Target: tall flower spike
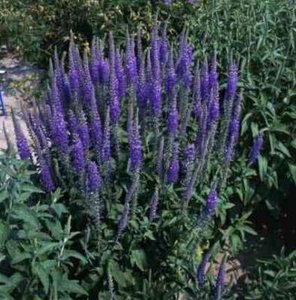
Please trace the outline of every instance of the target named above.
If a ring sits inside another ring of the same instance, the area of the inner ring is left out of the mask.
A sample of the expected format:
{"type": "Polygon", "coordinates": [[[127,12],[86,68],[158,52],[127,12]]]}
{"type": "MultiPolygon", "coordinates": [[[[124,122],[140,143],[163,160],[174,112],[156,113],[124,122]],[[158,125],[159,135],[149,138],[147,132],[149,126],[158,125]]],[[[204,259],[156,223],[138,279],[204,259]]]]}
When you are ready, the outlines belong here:
{"type": "Polygon", "coordinates": [[[138,171],[142,162],[142,146],[141,139],[139,134],[138,121],[138,117],[136,117],[132,125],[131,131],[129,134],[130,148],[130,152],[131,170],[134,172],[138,171]]]}
{"type": "Polygon", "coordinates": [[[120,112],[121,112],[120,105],[118,90],[119,87],[117,78],[115,73],[115,69],[114,66],[111,65],[110,76],[110,88],[109,86],[110,92],[110,113],[111,121],[113,124],[117,124],[119,122],[120,112]]]}
{"type": "Polygon", "coordinates": [[[105,163],[109,162],[111,157],[111,150],[110,131],[110,110],[108,107],[106,114],[104,128],[103,141],[102,148],[102,152],[101,156],[102,158],[102,162],[105,163]]]}
{"type": "Polygon", "coordinates": [[[89,105],[90,102],[94,93],[94,89],[91,78],[89,69],[89,65],[88,58],[86,50],[84,53],[83,60],[83,99],[84,103],[89,105]]]}
{"type": "Polygon", "coordinates": [[[171,135],[175,135],[177,131],[178,127],[178,117],[179,119],[176,102],[176,97],[174,94],[173,99],[170,103],[169,114],[168,113],[167,127],[168,133],[171,135]]]}
{"type": "Polygon", "coordinates": [[[209,261],[210,256],[210,252],[206,252],[208,253],[205,253],[197,269],[196,278],[199,289],[202,289],[204,285],[205,281],[206,268],[209,261]]]}
{"type": "Polygon", "coordinates": [[[61,112],[57,111],[53,111],[53,116],[51,124],[51,138],[54,144],[59,151],[63,154],[67,154],[69,149],[68,137],[66,125],[64,118],[64,117],[61,112]]]}
{"type": "Polygon", "coordinates": [[[80,115],[82,116],[81,123],[80,123],[78,131],[79,131],[79,135],[85,150],[88,150],[90,145],[90,140],[89,129],[88,124],[85,117],[83,113],[80,115]]]}
{"type": "Polygon", "coordinates": [[[97,106],[95,97],[93,96],[91,104],[90,119],[91,117],[90,126],[90,133],[92,146],[96,149],[98,157],[99,155],[100,157],[99,151],[103,138],[102,130],[102,126],[100,117],[97,106]]]}
{"type": "Polygon", "coordinates": [[[167,182],[170,183],[175,183],[178,181],[179,177],[179,168],[180,170],[179,160],[178,155],[179,157],[179,146],[176,142],[173,147],[172,156],[171,160],[167,174],[167,182]]]}
{"type": "Polygon", "coordinates": [[[116,75],[118,82],[118,89],[119,97],[121,98],[125,96],[126,90],[126,79],[124,70],[122,64],[122,62],[120,54],[119,49],[116,49],[115,58],[115,69],[116,75]]]}
{"type": "Polygon", "coordinates": [[[34,139],[35,146],[37,157],[38,163],[39,161],[40,180],[44,190],[47,192],[52,192],[54,189],[55,191],[55,186],[51,172],[50,167],[47,160],[44,157],[42,153],[41,147],[38,140],[36,139],[34,139]]]}
{"type": "Polygon", "coordinates": [[[137,34],[137,50],[136,54],[137,60],[137,69],[139,70],[141,65],[145,62],[143,62],[144,55],[143,54],[141,34],[142,35],[141,29],[142,28],[138,27],[137,34]]]}
{"type": "Polygon", "coordinates": [[[215,212],[216,208],[218,204],[218,195],[216,191],[216,185],[213,186],[208,196],[206,205],[204,213],[205,213],[205,217],[209,217],[213,215],[215,212]]]}
{"type": "Polygon", "coordinates": [[[162,36],[160,44],[160,61],[163,65],[164,64],[167,62],[168,54],[168,50],[167,33],[167,23],[165,23],[165,27],[164,25],[162,32],[162,36]]]}
{"type": "Polygon", "coordinates": [[[201,81],[201,96],[202,102],[206,102],[206,104],[208,100],[210,95],[210,81],[208,67],[208,63],[206,59],[205,60],[202,64],[201,81]]]}
{"type": "Polygon", "coordinates": [[[238,138],[239,133],[239,129],[240,117],[241,107],[242,95],[239,95],[235,100],[233,106],[232,113],[229,125],[228,131],[228,135],[226,143],[225,155],[224,159],[226,163],[229,163],[232,159],[234,151],[234,148],[238,138]]]}
{"type": "Polygon", "coordinates": [[[199,67],[197,64],[195,75],[194,84],[194,98],[193,111],[196,118],[199,118],[201,114],[202,107],[201,90],[201,83],[199,67]]]}
{"type": "Polygon", "coordinates": [[[97,45],[99,61],[99,80],[101,84],[107,84],[109,81],[110,71],[110,67],[109,62],[106,58],[105,60],[102,49],[102,43],[101,41],[97,41],[97,45]]]}
{"type": "Polygon", "coordinates": [[[25,136],[18,121],[15,116],[14,112],[12,111],[13,122],[14,126],[14,130],[16,139],[16,143],[18,151],[18,153],[21,159],[26,160],[30,160],[31,158],[31,154],[30,150],[29,145],[25,136]]]}
{"type": "Polygon", "coordinates": [[[92,41],[91,48],[91,57],[90,72],[93,83],[95,84],[98,82],[99,78],[99,63],[100,65],[99,59],[99,55],[97,47],[96,37],[94,37],[92,41]]]}
{"type": "Polygon", "coordinates": [[[118,228],[117,239],[119,239],[119,238],[128,225],[128,220],[130,208],[129,202],[127,201],[126,200],[124,207],[124,209],[121,216],[119,220],[118,228]]]}
{"type": "Polygon", "coordinates": [[[128,81],[132,84],[135,84],[137,81],[137,63],[134,51],[134,43],[131,37],[128,35],[127,41],[126,56],[126,69],[128,81]]]}
{"type": "Polygon", "coordinates": [[[149,221],[151,222],[155,219],[157,211],[158,204],[159,200],[159,193],[158,188],[156,188],[154,193],[151,199],[149,206],[149,221]]]}
{"type": "Polygon", "coordinates": [[[217,300],[222,300],[224,288],[225,278],[225,256],[219,268],[218,274],[217,276],[215,288],[214,295],[214,299],[217,300]]]}
{"type": "Polygon", "coordinates": [[[254,138],[252,147],[249,155],[249,159],[250,163],[254,163],[257,160],[263,146],[263,142],[264,142],[263,138],[263,134],[261,133],[260,133],[254,138]]]}
{"type": "Polygon", "coordinates": [[[234,98],[236,94],[237,87],[238,81],[238,68],[234,61],[231,61],[228,72],[228,80],[226,89],[225,98],[228,101],[232,101],[234,98]]]}
{"type": "Polygon", "coordinates": [[[74,169],[78,174],[79,176],[81,173],[85,169],[86,163],[84,151],[84,148],[82,143],[79,137],[77,137],[73,147],[72,152],[73,165],[74,169]]]}
{"type": "Polygon", "coordinates": [[[88,164],[86,172],[87,174],[87,191],[89,194],[98,192],[101,186],[101,179],[98,168],[95,162],[92,161],[88,163],[88,164]]]}
{"type": "Polygon", "coordinates": [[[177,76],[175,70],[174,63],[173,52],[171,48],[169,55],[169,57],[166,70],[166,92],[169,94],[173,94],[174,89],[176,84],[177,78],[177,76]]]}

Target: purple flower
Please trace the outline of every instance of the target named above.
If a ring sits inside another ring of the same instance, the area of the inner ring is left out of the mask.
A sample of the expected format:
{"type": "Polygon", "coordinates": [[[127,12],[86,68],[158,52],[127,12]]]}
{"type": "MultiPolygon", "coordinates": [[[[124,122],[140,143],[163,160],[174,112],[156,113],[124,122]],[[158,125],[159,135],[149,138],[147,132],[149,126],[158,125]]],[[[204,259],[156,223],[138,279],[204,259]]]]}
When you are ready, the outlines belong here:
{"type": "Polygon", "coordinates": [[[170,51],[169,57],[166,70],[166,91],[168,94],[172,94],[177,80],[177,76],[175,72],[174,62],[173,55],[172,51],[170,51]]]}
{"type": "Polygon", "coordinates": [[[63,154],[67,154],[69,145],[68,142],[68,137],[66,125],[63,115],[59,112],[54,112],[53,114],[53,118],[51,124],[51,138],[54,144],[59,151],[63,154]]]}
{"type": "Polygon", "coordinates": [[[212,188],[208,196],[206,205],[205,210],[205,216],[208,217],[209,217],[214,214],[218,203],[218,197],[215,186],[214,188],[212,188]]]}
{"type": "Polygon", "coordinates": [[[12,112],[13,121],[17,147],[19,155],[22,160],[30,160],[31,158],[31,154],[30,150],[29,145],[25,136],[18,121],[17,120],[14,114],[14,112],[12,112]]]}
{"type": "Polygon", "coordinates": [[[208,64],[206,60],[202,65],[201,80],[201,98],[202,102],[207,102],[208,99],[210,95],[210,81],[208,69],[208,64]]]}
{"type": "Polygon", "coordinates": [[[77,138],[73,147],[72,151],[73,165],[74,169],[78,174],[79,175],[85,168],[86,163],[85,159],[84,148],[82,143],[80,139],[78,138],[77,138]]]}
{"type": "Polygon", "coordinates": [[[91,50],[91,57],[90,72],[93,83],[95,84],[98,82],[99,78],[99,67],[100,63],[99,58],[99,52],[97,48],[97,39],[94,37],[92,41],[91,50]]]}
{"type": "Polygon", "coordinates": [[[215,89],[214,87],[211,91],[210,101],[209,106],[209,114],[207,120],[207,128],[209,131],[218,120],[220,115],[220,107],[219,103],[218,94],[215,89]]]}
{"type": "Polygon", "coordinates": [[[109,108],[108,109],[106,115],[106,117],[104,127],[103,140],[101,158],[102,156],[102,162],[105,163],[110,161],[111,155],[111,148],[110,135],[110,131],[109,108]]]}
{"type": "Polygon", "coordinates": [[[138,124],[138,122],[137,117],[136,119],[133,123],[130,130],[129,131],[129,144],[130,152],[131,170],[134,172],[138,170],[141,164],[142,160],[142,145],[139,133],[138,124]]]}
{"type": "Polygon", "coordinates": [[[191,68],[193,57],[193,48],[189,43],[188,45],[185,36],[184,38],[184,44],[181,48],[181,52],[178,64],[177,65],[177,73],[180,79],[181,77],[183,81],[183,82],[186,87],[190,87],[192,79],[191,68]]]}
{"type": "Polygon", "coordinates": [[[109,63],[107,59],[104,59],[101,55],[99,66],[99,77],[100,83],[105,84],[107,84],[109,79],[110,73],[110,68],[109,63]]]}
{"type": "Polygon", "coordinates": [[[130,206],[128,201],[126,201],[124,207],[124,209],[121,216],[120,217],[118,227],[117,239],[121,236],[123,232],[126,228],[128,224],[128,222],[130,206]]]}
{"type": "Polygon", "coordinates": [[[236,64],[232,61],[229,66],[228,75],[228,79],[225,96],[225,99],[228,101],[232,100],[235,97],[237,88],[238,78],[238,69],[236,64]]]}
{"type": "Polygon", "coordinates": [[[76,93],[78,94],[80,86],[79,75],[79,70],[77,64],[77,63],[75,60],[75,46],[72,41],[70,44],[69,49],[69,64],[70,68],[69,73],[69,80],[70,88],[72,93],[76,93]]]}
{"type": "Polygon", "coordinates": [[[89,68],[88,57],[87,59],[87,54],[85,51],[84,55],[84,59],[83,61],[84,65],[83,72],[83,77],[82,81],[83,85],[83,99],[84,103],[88,104],[90,103],[94,93],[94,89],[90,74],[89,68]]]}
{"type": "Polygon", "coordinates": [[[215,289],[214,294],[214,299],[217,300],[221,300],[223,296],[224,285],[225,279],[225,265],[224,261],[223,261],[220,266],[219,269],[216,281],[215,289]]]}
{"type": "Polygon", "coordinates": [[[175,143],[173,149],[173,151],[171,161],[168,169],[167,178],[167,182],[170,183],[175,183],[178,181],[179,177],[179,170],[180,168],[178,155],[179,149],[179,147],[177,143],[175,143]]]}
{"type": "Polygon", "coordinates": [[[249,156],[249,160],[252,164],[253,163],[257,160],[263,146],[264,138],[263,140],[263,135],[264,134],[260,133],[254,138],[253,143],[249,156]]]}
{"type": "Polygon", "coordinates": [[[68,115],[68,124],[69,130],[71,133],[73,138],[74,137],[75,137],[79,135],[78,132],[79,130],[78,121],[75,115],[72,110],[69,110],[68,115]]]}
{"type": "Polygon", "coordinates": [[[157,24],[154,24],[151,35],[151,54],[150,52],[151,58],[152,68],[153,80],[159,80],[161,79],[160,60],[160,45],[159,41],[158,28],[157,24]]]}
{"type": "Polygon", "coordinates": [[[178,127],[178,112],[176,106],[176,99],[172,101],[171,100],[170,106],[167,123],[167,127],[168,133],[173,135],[176,134],[178,127]]]}
{"type": "Polygon", "coordinates": [[[200,73],[198,69],[199,68],[197,68],[194,81],[194,102],[193,111],[196,118],[200,117],[201,112],[202,108],[201,90],[201,84],[200,73]]]}
{"type": "Polygon", "coordinates": [[[43,156],[39,142],[35,138],[35,143],[37,158],[39,163],[40,175],[40,180],[43,187],[46,192],[50,192],[54,190],[55,189],[55,185],[53,180],[50,167],[47,160],[43,157],[43,156]]]}
{"type": "Polygon", "coordinates": [[[82,120],[82,122],[79,127],[79,136],[81,140],[85,150],[89,150],[88,149],[90,145],[90,143],[89,128],[87,122],[84,120],[82,120]]]}
{"type": "Polygon", "coordinates": [[[99,191],[101,184],[101,179],[98,168],[95,162],[92,161],[88,164],[86,172],[87,174],[87,190],[89,194],[94,193],[99,191]]]}
{"type": "Polygon", "coordinates": [[[110,113],[111,121],[114,125],[115,124],[119,122],[120,112],[121,112],[119,98],[118,90],[119,86],[117,78],[115,72],[115,71],[112,67],[110,75],[110,85],[109,90],[110,88],[110,113]]]}
{"type": "Polygon", "coordinates": [[[168,54],[168,47],[166,31],[167,29],[166,23],[162,31],[162,37],[160,43],[160,54],[159,52],[160,62],[163,64],[165,64],[167,60],[168,54]]]}
{"type": "Polygon", "coordinates": [[[241,100],[242,96],[241,95],[237,97],[236,98],[236,99],[233,106],[231,117],[228,130],[228,135],[226,143],[225,155],[224,159],[226,163],[230,162],[233,156],[235,144],[236,144],[239,133],[240,118],[241,106],[241,100]]]}
{"type": "Polygon", "coordinates": [[[96,150],[98,153],[99,154],[98,148],[101,147],[102,139],[103,139],[102,128],[101,120],[99,115],[97,106],[96,101],[97,100],[93,97],[91,104],[91,110],[90,115],[91,119],[90,124],[90,133],[92,144],[96,149],[96,150]]]}
{"type": "Polygon", "coordinates": [[[161,115],[161,93],[162,93],[161,89],[161,85],[160,81],[157,81],[157,80],[153,82],[151,88],[151,100],[152,112],[153,116],[158,117],[161,115]]]}
{"type": "Polygon", "coordinates": [[[132,39],[128,36],[127,42],[126,57],[126,69],[128,81],[133,84],[135,84],[137,80],[137,63],[134,51],[134,43],[132,39]]]}
{"type": "Polygon", "coordinates": [[[158,188],[156,188],[154,193],[151,199],[149,206],[149,221],[152,222],[156,216],[157,210],[159,199],[159,195],[158,188]]]}
{"type": "Polygon", "coordinates": [[[187,144],[186,148],[185,149],[185,158],[186,164],[191,163],[194,161],[196,152],[195,153],[195,148],[194,144],[187,144]]]}
{"type": "Polygon", "coordinates": [[[202,289],[204,285],[205,281],[205,279],[206,267],[209,261],[210,256],[210,252],[207,252],[203,257],[197,269],[196,277],[199,288],[200,289],[202,289]]]}
{"type": "Polygon", "coordinates": [[[172,4],[172,0],[164,0],[164,3],[166,6],[170,6],[172,4]]]}
{"type": "Polygon", "coordinates": [[[118,89],[119,97],[124,97],[126,92],[126,79],[124,71],[122,64],[122,62],[119,50],[117,49],[116,48],[115,59],[115,70],[118,83],[118,89]]]}

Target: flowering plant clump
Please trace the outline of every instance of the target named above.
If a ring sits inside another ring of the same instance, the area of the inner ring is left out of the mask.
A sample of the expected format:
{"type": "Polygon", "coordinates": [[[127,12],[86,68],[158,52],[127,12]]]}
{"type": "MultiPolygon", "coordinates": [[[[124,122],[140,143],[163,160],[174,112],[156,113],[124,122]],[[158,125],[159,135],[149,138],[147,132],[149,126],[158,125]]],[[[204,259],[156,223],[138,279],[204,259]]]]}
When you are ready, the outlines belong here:
{"type": "MultiPolygon", "coordinates": [[[[147,287],[153,300],[189,287],[187,293],[196,293],[195,276],[198,259],[194,254],[196,249],[212,238],[213,219],[220,202],[219,192],[225,183],[226,171],[233,158],[239,132],[241,101],[241,95],[237,92],[238,69],[234,61],[230,61],[226,89],[222,89],[219,81],[218,66],[215,54],[208,61],[206,57],[197,62],[195,53],[185,31],[181,36],[178,51],[172,47],[166,36],[166,26],[159,28],[156,24],[152,30],[150,47],[143,51],[140,30],[136,37],[127,34],[125,51],[116,47],[111,32],[107,42],[109,47],[104,47],[104,41],[94,38],[90,50],[86,49],[82,56],[72,38],[69,48],[68,58],[60,60],[56,54],[50,72],[50,81],[45,100],[35,105],[34,112],[23,113],[32,138],[34,153],[28,153],[27,142],[15,118],[15,124],[18,149],[22,158],[31,159],[38,165],[40,180],[45,191],[50,193],[60,186],[69,194],[65,199],[77,216],[77,229],[81,231],[91,228],[93,235],[91,240],[88,233],[83,249],[87,254],[93,246],[99,254],[94,256],[87,255],[92,263],[94,273],[99,272],[97,279],[102,291],[110,296],[118,293],[122,296],[127,289],[134,285],[133,290],[140,292],[147,287]],[[182,264],[187,264],[189,268],[183,268],[182,264]],[[85,216],[88,221],[82,221],[85,216]]],[[[199,284],[205,280],[198,279],[199,284]]]]}

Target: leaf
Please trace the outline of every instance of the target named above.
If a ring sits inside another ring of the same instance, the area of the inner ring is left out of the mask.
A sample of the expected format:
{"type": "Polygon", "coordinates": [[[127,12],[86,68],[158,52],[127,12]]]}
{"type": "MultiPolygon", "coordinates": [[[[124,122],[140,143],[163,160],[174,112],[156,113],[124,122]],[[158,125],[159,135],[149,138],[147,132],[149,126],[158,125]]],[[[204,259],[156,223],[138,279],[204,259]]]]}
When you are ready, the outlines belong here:
{"type": "Polygon", "coordinates": [[[16,219],[22,220],[24,223],[34,228],[34,229],[38,229],[40,226],[40,224],[37,217],[35,212],[24,205],[15,205],[12,211],[12,216],[16,219]]]}
{"type": "Polygon", "coordinates": [[[289,169],[294,182],[296,185],[296,166],[292,164],[289,164],[289,169]]]}
{"type": "Polygon", "coordinates": [[[1,192],[0,190],[0,203],[4,201],[4,200],[8,198],[9,195],[7,191],[6,190],[2,190],[1,192]]]}
{"type": "Polygon", "coordinates": [[[137,250],[132,250],[131,253],[131,263],[136,265],[141,271],[144,271],[144,268],[146,264],[147,266],[146,255],[144,251],[145,250],[139,249],[137,250]]]}
{"type": "Polygon", "coordinates": [[[46,253],[48,254],[51,253],[53,249],[57,248],[61,245],[60,244],[59,242],[50,242],[52,243],[47,243],[37,250],[36,255],[37,256],[39,257],[40,256],[46,253]],[[48,251],[49,253],[47,253],[48,251]]]}
{"type": "Polygon", "coordinates": [[[124,275],[125,274],[121,271],[119,266],[117,262],[113,260],[109,260],[108,264],[108,268],[110,273],[114,279],[118,284],[118,285],[122,287],[126,287],[126,281],[124,275]]]}
{"type": "Polygon", "coordinates": [[[0,250],[2,249],[8,237],[9,233],[9,226],[5,223],[1,221],[0,222],[0,250]]]}
{"type": "Polygon", "coordinates": [[[64,250],[63,254],[62,259],[66,260],[70,257],[73,257],[79,260],[84,264],[88,264],[86,263],[88,262],[86,258],[78,252],[73,250],[64,250]]]}
{"type": "Polygon", "coordinates": [[[43,191],[32,184],[29,184],[25,183],[27,184],[22,184],[21,186],[21,190],[24,192],[29,192],[33,194],[34,193],[44,193],[43,191]]]}
{"type": "Polygon", "coordinates": [[[291,155],[289,151],[283,143],[279,142],[277,144],[277,149],[279,150],[284,154],[289,157],[291,157],[291,155]]]}
{"type": "Polygon", "coordinates": [[[48,273],[45,269],[41,264],[35,264],[33,268],[36,273],[38,276],[44,288],[46,294],[48,293],[49,287],[49,278],[48,273]]]}
{"type": "Polygon", "coordinates": [[[63,276],[62,281],[59,285],[59,289],[60,291],[64,291],[68,293],[72,293],[76,294],[83,295],[87,296],[88,294],[86,290],[81,286],[77,280],[69,280],[66,276],[63,276]]]}
{"type": "Polygon", "coordinates": [[[263,180],[266,174],[267,170],[267,159],[264,157],[260,155],[259,154],[258,161],[259,171],[260,179],[263,180]]]}

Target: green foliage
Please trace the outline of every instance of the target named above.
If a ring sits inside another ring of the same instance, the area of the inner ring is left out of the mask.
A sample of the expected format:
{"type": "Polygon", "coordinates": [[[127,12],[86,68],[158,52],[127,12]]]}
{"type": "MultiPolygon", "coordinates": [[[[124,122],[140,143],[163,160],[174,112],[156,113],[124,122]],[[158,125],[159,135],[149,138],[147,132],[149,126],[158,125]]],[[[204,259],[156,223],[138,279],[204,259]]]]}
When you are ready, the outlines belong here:
{"type": "Polygon", "coordinates": [[[291,252],[289,255],[285,254],[283,250],[279,256],[275,256],[271,259],[263,261],[259,261],[259,266],[255,274],[251,279],[251,283],[247,287],[247,291],[245,295],[245,299],[268,299],[272,300],[285,299],[294,299],[296,292],[296,252],[291,252]]]}
{"type": "Polygon", "coordinates": [[[14,159],[9,156],[1,155],[0,160],[0,244],[0,299],[68,299],[88,294],[78,281],[73,279],[72,272],[75,265],[84,265],[88,261],[78,252],[71,249],[73,239],[80,233],[72,231],[71,217],[65,206],[58,202],[61,196],[59,189],[45,201],[43,192],[32,183],[31,178],[35,172],[29,170],[27,163],[14,159]]]}

